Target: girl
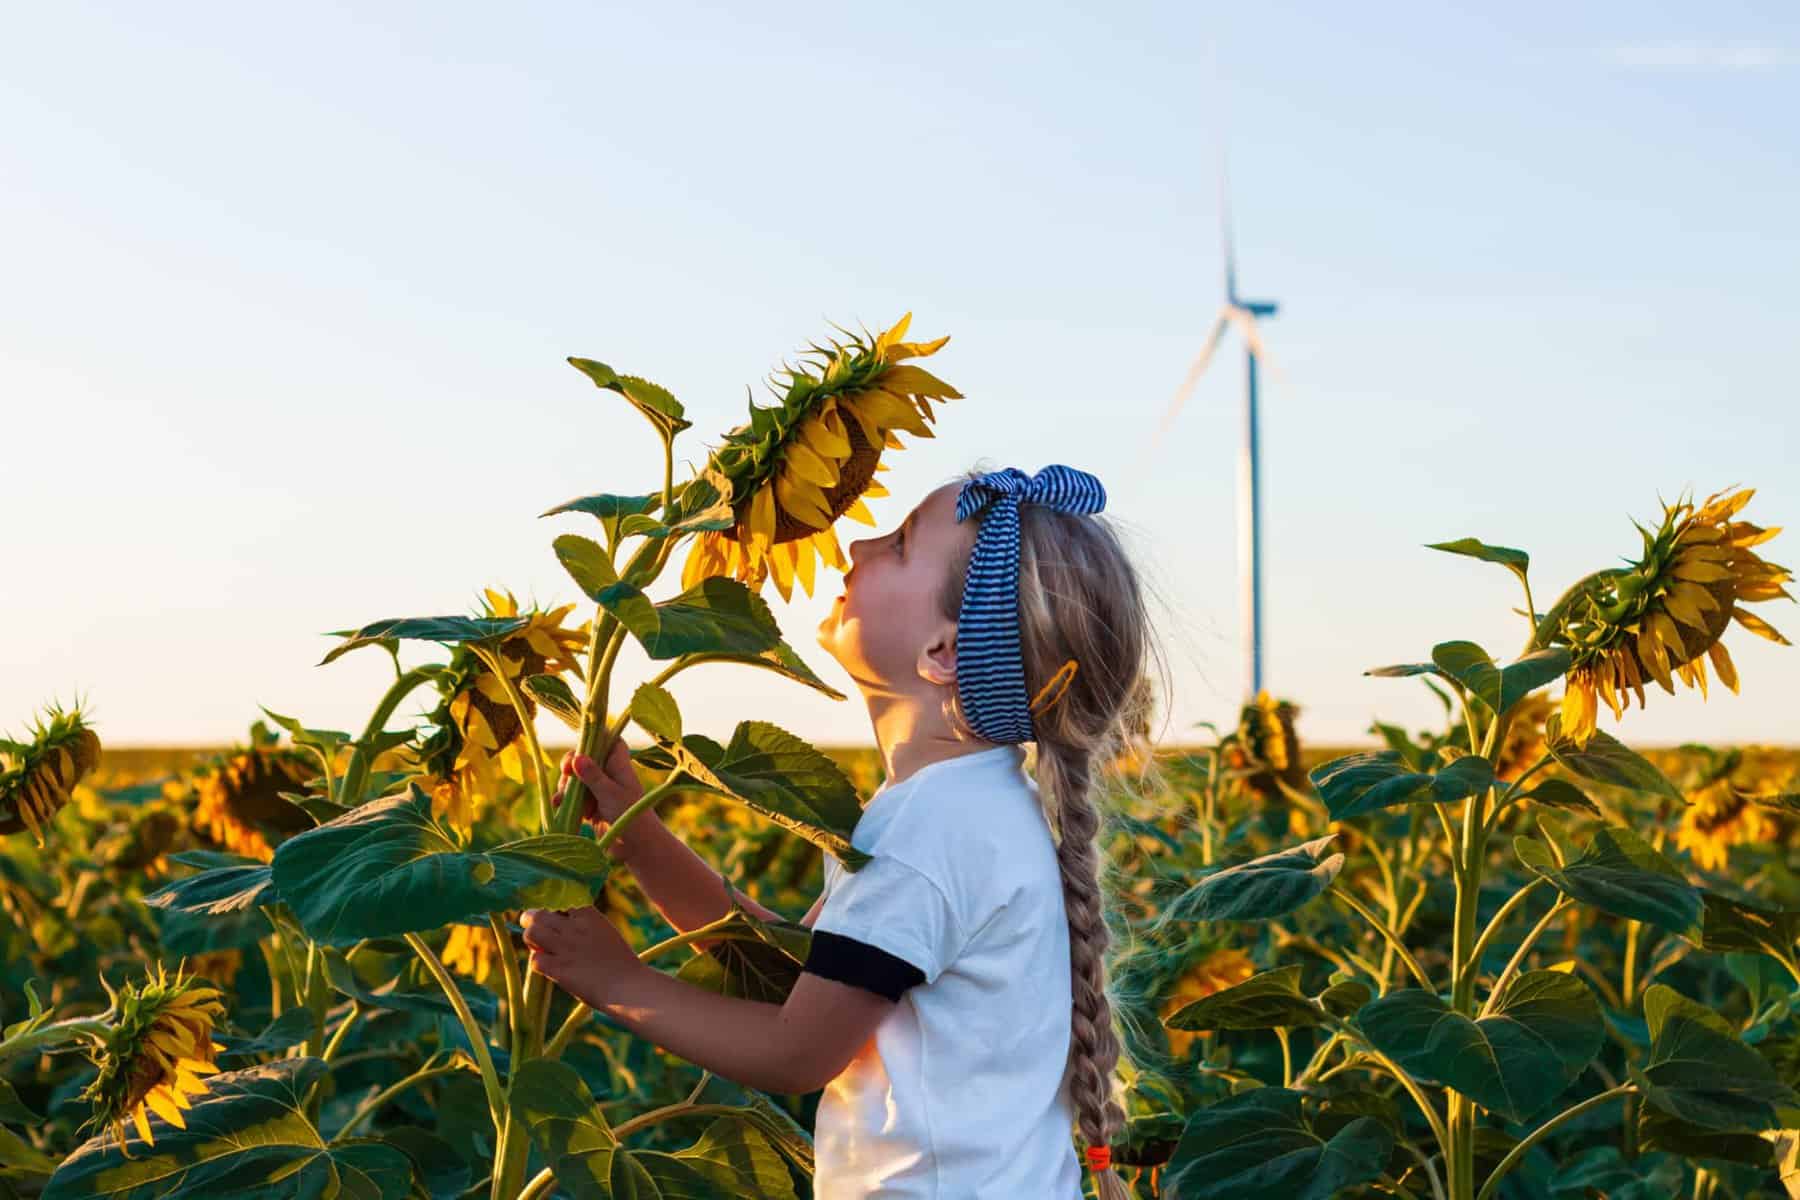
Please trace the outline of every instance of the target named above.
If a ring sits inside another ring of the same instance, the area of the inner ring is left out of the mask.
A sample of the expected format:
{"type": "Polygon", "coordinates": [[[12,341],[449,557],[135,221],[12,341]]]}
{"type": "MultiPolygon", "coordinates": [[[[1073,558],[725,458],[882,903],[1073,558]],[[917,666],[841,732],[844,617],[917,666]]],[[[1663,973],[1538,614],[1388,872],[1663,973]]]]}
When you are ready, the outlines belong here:
{"type": "MultiPolygon", "coordinates": [[[[1155,654],[1139,582],[1111,526],[1093,516],[1105,503],[1097,478],[1053,465],[1032,477],[1013,468],[968,476],[931,492],[891,534],[853,543],[843,593],[819,627],[819,643],[849,672],[864,697],[887,773],[856,825],[851,844],[873,858],[855,873],[826,857],[824,891],[802,922],[814,930],[806,966],[784,1005],[710,994],[645,965],[597,909],[530,912],[523,921],[533,966],[585,1003],[677,1055],[739,1083],[786,1095],[824,1089],[817,1112],[815,1193],[820,1199],[1081,1200],[1080,1163],[1069,1151],[1071,1124],[1085,1145],[1099,1200],[1129,1200],[1125,1184],[1109,1167],[1109,1145],[1124,1123],[1111,1086],[1119,1051],[1107,991],[1094,776],[1120,752],[1125,731],[1144,720],[1146,668],[1155,654]],[[1036,742],[1035,781],[1021,769],[1026,742],[1036,742]]],[[[730,885],[649,811],[623,830],[613,849],[672,926],[687,931],[728,913],[730,885]]],[[[590,791],[589,817],[601,828],[643,794],[621,742],[602,767],[579,755],[563,760],[590,791]]],[[[740,895],[737,902],[768,920],[778,915],[740,895]]]]}

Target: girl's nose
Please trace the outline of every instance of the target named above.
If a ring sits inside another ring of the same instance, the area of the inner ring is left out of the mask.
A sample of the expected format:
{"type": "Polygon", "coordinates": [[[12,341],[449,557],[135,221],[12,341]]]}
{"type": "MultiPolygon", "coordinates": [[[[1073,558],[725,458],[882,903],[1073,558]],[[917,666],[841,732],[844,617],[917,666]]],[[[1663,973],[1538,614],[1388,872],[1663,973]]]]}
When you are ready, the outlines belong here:
{"type": "Polygon", "coordinates": [[[850,543],[849,549],[848,553],[853,566],[858,563],[869,539],[858,539],[850,543]]]}

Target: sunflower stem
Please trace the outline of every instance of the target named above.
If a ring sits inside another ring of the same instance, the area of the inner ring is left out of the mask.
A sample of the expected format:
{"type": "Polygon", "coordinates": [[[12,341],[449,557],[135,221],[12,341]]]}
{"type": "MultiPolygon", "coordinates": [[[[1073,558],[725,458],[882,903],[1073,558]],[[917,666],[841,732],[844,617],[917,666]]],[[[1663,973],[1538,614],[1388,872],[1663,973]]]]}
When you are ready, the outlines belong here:
{"type": "Polygon", "coordinates": [[[481,1074],[491,1116],[497,1129],[502,1126],[505,1111],[504,1097],[489,1049],[485,1032],[474,1018],[460,990],[432,948],[415,932],[402,935],[444,991],[464,1031],[481,1074]]]}
{"type": "Polygon", "coordinates": [[[509,1053],[516,1054],[527,1042],[523,992],[517,961],[513,953],[510,935],[499,913],[488,913],[489,927],[496,941],[496,953],[501,962],[507,1006],[509,1035],[509,1053]]]}
{"type": "Polygon", "coordinates": [[[540,832],[551,832],[553,825],[549,800],[549,788],[541,747],[538,739],[533,716],[518,689],[506,671],[497,653],[490,648],[470,643],[476,654],[499,681],[521,724],[522,731],[532,762],[532,776],[535,786],[540,832]]]}
{"type": "Polygon", "coordinates": [[[1547,1120],[1516,1144],[1496,1166],[1485,1182],[1476,1200],[1488,1200],[1506,1174],[1512,1170],[1528,1151],[1560,1125],[1592,1109],[1617,1098],[1636,1093],[1635,1084],[1626,1083],[1582,1101],[1547,1120]]]}
{"type": "Polygon", "coordinates": [[[432,679],[443,670],[441,664],[426,664],[401,673],[383,696],[354,746],[350,760],[339,782],[338,791],[330,797],[338,803],[353,807],[360,802],[370,767],[369,745],[384,731],[386,723],[403,698],[422,684],[432,679]]]}
{"type": "Polygon", "coordinates": [[[426,1065],[377,1093],[358,1107],[333,1138],[334,1143],[350,1135],[357,1126],[371,1117],[396,1096],[405,1090],[436,1078],[461,1072],[463,1068],[451,1062],[433,1066],[428,1059],[426,1065]]]}
{"type": "Polygon", "coordinates": [[[1330,894],[1358,914],[1379,934],[1385,939],[1389,947],[1395,951],[1422,988],[1431,991],[1432,987],[1429,977],[1405,945],[1398,934],[1357,898],[1344,888],[1333,888],[1330,894]]]}
{"type": "Polygon", "coordinates": [[[72,1018],[42,1026],[34,1030],[26,1031],[0,1043],[0,1062],[17,1055],[54,1049],[83,1036],[104,1041],[111,1032],[113,1026],[106,1019],[96,1018],[72,1018]]]}
{"type": "Polygon", "coordinates": [[[1555,904],[1526,935],[1497,979],[1486,1002],[1477,1017],[1488,1017],[1535,943],[1547,929],[1554,919],[1575,904],[1574,900],[1564,897],[1555,904]]]}

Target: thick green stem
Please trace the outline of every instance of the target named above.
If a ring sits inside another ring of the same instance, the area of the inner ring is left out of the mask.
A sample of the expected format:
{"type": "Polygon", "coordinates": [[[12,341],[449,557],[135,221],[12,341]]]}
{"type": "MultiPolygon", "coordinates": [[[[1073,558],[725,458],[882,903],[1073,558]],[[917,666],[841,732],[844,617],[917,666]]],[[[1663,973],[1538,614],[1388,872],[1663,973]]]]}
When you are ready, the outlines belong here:
{"type": "Polygon", "coordinates": [[[1547,1120],[1514,1146],[1498,1164],[1485,1182],[1476,1200],[1488,1200],[1506,1174],[1521,1160],[1528,1151],[1562,1124],[1592,1109],[1612,1100],[1635,1092],[1635,1085],[1626,1083],[1583,1101],[1547,1120]]]}
{"type": "Polygon", "coordinates": [[[496,953],[501,962],[508,1016],[509,1039],[508,1054],[517,1054],[527,1041],[522,984],[508,929],[500,914],[490,912],[488,919],[491,932],[496,942],[496,953]]]}
{"type": "Polygon", "coordinates": [[[556,1182],[553,1171],[546,1166],[518,1194],[517,1200],[540,1200],[552,1191],[556,1182]]]}
{"type": "MultiPolygon", "coordinates": [[[[1469,959],[1464,968],[1465,973],[1472,975],[1478,974],[1480,963],[1487,947],[1503,926],[1507,917],[1528,898],[1531,892],[1544,881],[1540,878],[1529,882],[1506,901],[1490,920],[1471,949],[1469,959]]],[[[1474,980],[1469,980],[1471,994],[1474,980]]]]}
{"type": "Polygon", "coordinates": [[[505,1108],[503,1091],[489,1049],[485,1032],[472,1015],[460,990],[431,947],[417,933],[405,933],[405,939],[444,991],[464,1031],[481,1074],[491,1116],[497,1128],[501,1126],[505,1108]]]}
{"type": "Polygon", "coordinates": [[[1574,905],[1575,901],[1565,897],[1552,907],[1527,934],[1495,982],[1486,1002],[1478,1015],[1482,1017],[1488,1016],[1499,1000],[1531,949],[1555,918],[1574,905]]]}

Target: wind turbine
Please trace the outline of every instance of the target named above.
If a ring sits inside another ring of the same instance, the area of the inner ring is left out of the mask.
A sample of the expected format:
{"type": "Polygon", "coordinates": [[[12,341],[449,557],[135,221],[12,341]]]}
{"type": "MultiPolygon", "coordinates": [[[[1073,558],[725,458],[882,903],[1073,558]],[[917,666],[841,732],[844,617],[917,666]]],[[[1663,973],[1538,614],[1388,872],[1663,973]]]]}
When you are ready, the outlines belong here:
{"type": "Polygon", "coordinates": [[[1266,356],[1257,321],[1276,314],[1278,306],[1274,301],[1247,300],[1238,293],[1226,171],[1221,167],[1221,230],[1223,249],[1225,300],[1204,343],[1158,427],[1157,440],[1166,433],[1223,340],[1229,326],[1235,326],[1246,342],[1246,390],[1242,443],[1239,456],[1239,565],[1247,695],[1253,698],[1263,689],[1263,628],[1260,457],[1258,380],[1260,363],[1266,356]]]}

